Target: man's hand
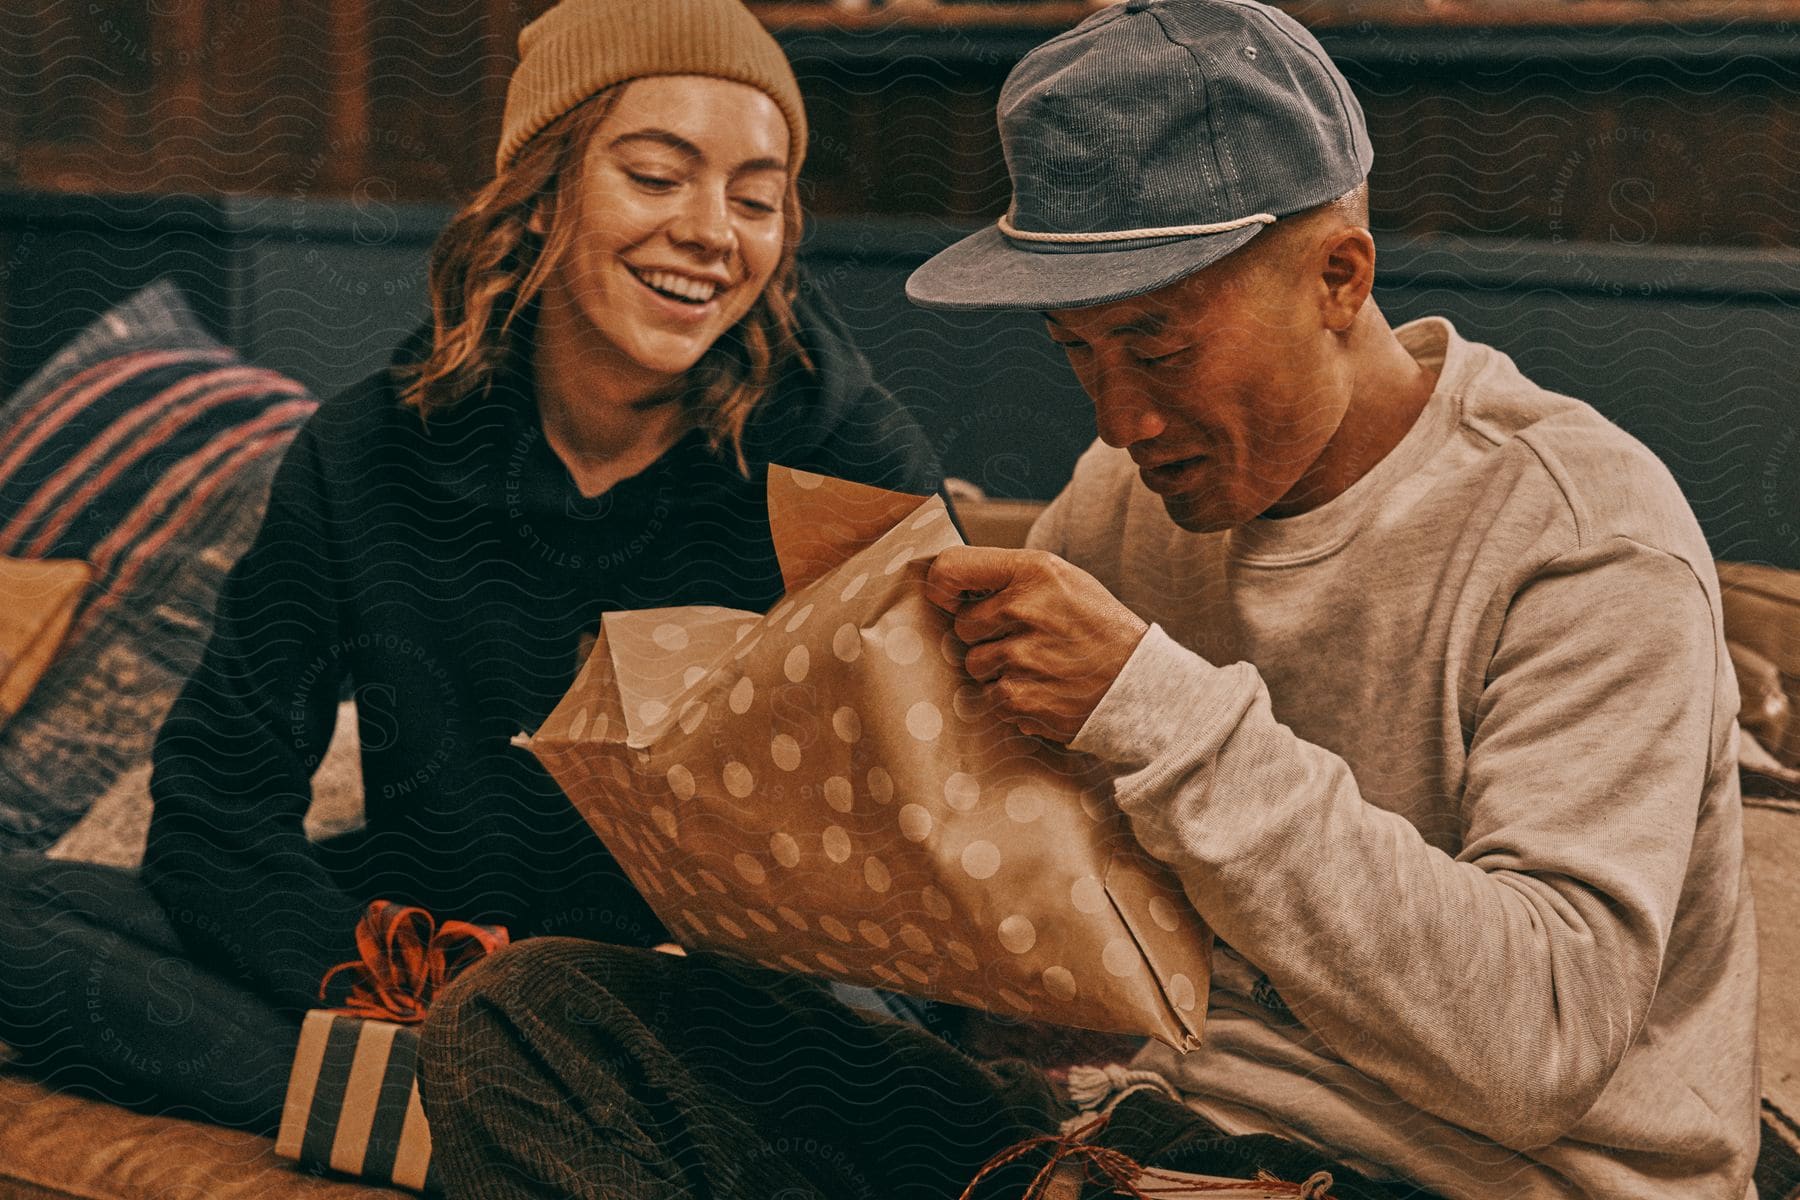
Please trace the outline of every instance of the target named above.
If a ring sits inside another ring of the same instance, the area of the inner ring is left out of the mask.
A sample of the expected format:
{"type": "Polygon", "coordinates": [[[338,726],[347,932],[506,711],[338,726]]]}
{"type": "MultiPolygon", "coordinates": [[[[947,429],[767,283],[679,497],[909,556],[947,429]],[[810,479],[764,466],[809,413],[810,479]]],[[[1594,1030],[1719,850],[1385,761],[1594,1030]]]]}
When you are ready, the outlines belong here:
{"type": "Polygon", "coordinates": [[[1123,668],[1148,626],[1088,574],[1056,556],[1040,551],[955,546],[939,553],[927,574],[927,598],[954,617],[954,634],[968,647],[964,669],[984,690],[1000,716],[1023,732],[1067,745],[1075,736],[1123,668]]]}

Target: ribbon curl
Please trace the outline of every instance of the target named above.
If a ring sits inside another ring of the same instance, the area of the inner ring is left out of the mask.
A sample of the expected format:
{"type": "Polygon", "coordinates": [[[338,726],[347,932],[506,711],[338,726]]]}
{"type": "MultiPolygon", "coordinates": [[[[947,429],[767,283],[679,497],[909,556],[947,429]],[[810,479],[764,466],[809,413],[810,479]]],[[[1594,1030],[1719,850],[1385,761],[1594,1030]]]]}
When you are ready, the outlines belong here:
{"type": "Polygon", "coordinates": [[[357,923],[355,934],[359,958],[332,967],[321,981],[319,995],[322,1002],[330,983],[341,972],[351,972],[356,980],[344,1005],[331,1011],[363,1018],[410,1024],[424,1022],[431,1000],[456,974],[510,943],[506,928],[453,920],[439,925],[425,908],[376,899],[357,923]]]}
{"type": "Polygon", "coordinates": [[[1300,1200],[1330,1200],[1331,1175],[1321,1170],[1299,1185],[1281,1180],[1260,1169],[1255,1180],[1202,1179],[1191,1175],[1144,1167],[1122,1152],[1087,1141],[1111,1120],[1108,1112],[1080,1125],[1070,1122],[1060,1135],[1045,1135],[1026,1139],[993,1155],[970,1182],[958,1200],[971,1200],[977,1186],[994,1171],[1041,1148],[1049,1148],[1049,1157],[1022,1194],[1021,1200],[1041,1200],[1057,1167],[1067,1162],[1081,1166],[1081,1185],[1094,1182],[1110,1184],[1111,1194],[1123,1194],[1139,1200],[1193,1196],[1202,1193],[1258,1192],[1263,1195],[1291,1195],[1300,1200]]]}

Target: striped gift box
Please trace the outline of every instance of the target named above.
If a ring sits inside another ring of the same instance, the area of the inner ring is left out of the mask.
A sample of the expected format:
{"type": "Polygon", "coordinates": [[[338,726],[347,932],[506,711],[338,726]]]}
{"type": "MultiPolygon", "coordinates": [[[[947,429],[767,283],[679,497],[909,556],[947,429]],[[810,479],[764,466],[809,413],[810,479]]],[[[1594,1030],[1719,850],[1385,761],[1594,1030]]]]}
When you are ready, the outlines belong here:
{"type": "Polygon", "coordinates": [[[438,1178],[431,1168],[430,1134],[420,1100],[416,1073],[418,1034],[416,1027],[349,1016],[323,1009],[307,1012],[291,1073],[275,1152],[300,1163],[428,1193],[442,1193],[438,1178]]]}

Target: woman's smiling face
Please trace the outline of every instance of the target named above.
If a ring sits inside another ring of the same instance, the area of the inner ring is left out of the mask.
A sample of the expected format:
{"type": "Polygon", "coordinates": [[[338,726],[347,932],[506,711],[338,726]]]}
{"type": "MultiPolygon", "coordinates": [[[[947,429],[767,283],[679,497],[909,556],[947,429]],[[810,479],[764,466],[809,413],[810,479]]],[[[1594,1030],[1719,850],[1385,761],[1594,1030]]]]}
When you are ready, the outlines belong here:
{"type": "Polygon", "coordinates": [[[575,222],[571,244],[545,283],[544,301],[572,307],[596,335],[592,347],[611,367],[648,386],[670,383],[694,365],[718,338],[746,315],[782,259],[789,130],[772,98],[748,85],[701,76],[657,76],[625,84],[585,150],[577,178],[564,183],[554,220],[575,222]]]}

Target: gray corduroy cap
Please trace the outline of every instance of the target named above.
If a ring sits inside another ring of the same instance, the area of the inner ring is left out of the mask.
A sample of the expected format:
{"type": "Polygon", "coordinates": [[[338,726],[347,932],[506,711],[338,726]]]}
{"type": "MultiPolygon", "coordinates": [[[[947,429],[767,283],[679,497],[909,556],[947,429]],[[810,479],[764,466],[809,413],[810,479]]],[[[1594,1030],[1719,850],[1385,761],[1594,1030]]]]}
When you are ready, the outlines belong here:
{"type": "Polygon", "coordinates": [[[1000,97],[997,117],[1013,190],[1012,206],[1000,222],[944,250],[911,274],[906,289],[911,301],[930,308],[1047,310],[1095,305],[1157,290],[1239,249],[1270,222],[1346,195],[1366,179],[1373,156],[1362,112],[1347,83],[1311,34],[1285,13],[1254,0],[1125,0],[1033,50],[1011,71],[1000,97]]]}

